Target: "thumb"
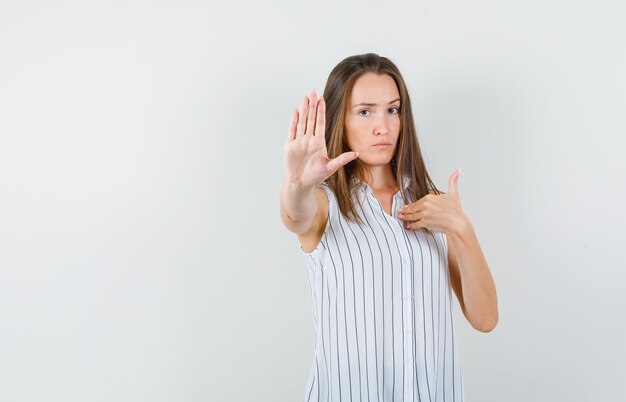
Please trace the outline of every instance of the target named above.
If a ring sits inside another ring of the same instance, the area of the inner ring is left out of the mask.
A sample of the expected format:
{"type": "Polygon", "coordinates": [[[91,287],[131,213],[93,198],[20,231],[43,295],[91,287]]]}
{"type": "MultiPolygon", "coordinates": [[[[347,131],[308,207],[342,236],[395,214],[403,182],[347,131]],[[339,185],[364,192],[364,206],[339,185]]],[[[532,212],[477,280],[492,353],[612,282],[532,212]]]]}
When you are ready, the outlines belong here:
{"type": "Polygon", "coordinates": [[[358,157],[358,152],[350,151],[342,154],[333,159],[328,162],[328,166],[329,170],[333,173],[341,167],[354,160],[358,157]]]}
{"type": "Polygon", "coordinates": [[[458,179],[461,173],[462,169],[460,168],[459,168],[450,176],[449,181],[449,195],[450,195],[458,199],[460,198],[458,192],[458,179]]]}

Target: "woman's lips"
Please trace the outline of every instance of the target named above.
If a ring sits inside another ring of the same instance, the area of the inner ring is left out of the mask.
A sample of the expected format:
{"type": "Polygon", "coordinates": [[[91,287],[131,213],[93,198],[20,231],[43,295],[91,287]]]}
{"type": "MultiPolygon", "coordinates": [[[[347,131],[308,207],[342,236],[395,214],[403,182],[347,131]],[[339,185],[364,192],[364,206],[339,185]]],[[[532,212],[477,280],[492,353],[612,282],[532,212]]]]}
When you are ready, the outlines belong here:
{"type": "Polygon", "coordinates": [[[383,149],[386,148],[390,147],[391,145],[392,144],[384,143],[380,143],[382,144],[377,144],[373,145],[374,147],[383,149]]]}

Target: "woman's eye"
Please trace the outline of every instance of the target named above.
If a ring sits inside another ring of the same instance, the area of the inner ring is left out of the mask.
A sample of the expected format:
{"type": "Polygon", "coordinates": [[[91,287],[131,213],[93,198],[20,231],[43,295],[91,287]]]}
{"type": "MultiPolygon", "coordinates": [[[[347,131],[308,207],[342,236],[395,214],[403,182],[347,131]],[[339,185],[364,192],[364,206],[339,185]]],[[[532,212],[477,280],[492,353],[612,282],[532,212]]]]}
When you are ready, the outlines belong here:
{"type": "MultiPolygon", "coordinates": [[[[400,109],[395,107],[393,108],[387,109],[393,114],[398,114],[400,109]]],[[[363,113],[369,113],[369,111],[368,109],[364,109],[358,112],[362,116],[366,116],[368,115],[363,113]]]]}

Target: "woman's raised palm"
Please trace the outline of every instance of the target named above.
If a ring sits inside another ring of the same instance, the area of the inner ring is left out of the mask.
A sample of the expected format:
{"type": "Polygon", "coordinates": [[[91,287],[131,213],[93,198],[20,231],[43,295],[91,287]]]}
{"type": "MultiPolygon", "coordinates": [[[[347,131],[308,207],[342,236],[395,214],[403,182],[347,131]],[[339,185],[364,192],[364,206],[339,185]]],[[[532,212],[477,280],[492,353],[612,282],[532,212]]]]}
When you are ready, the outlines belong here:
{"type": "Polygon", "coordinates": [[[300,112],[295,108],[291,118],[288,136],[284,146],[284,157],[287,180],[300,188],[311,188],[321,183],[340,167],[355,159],[358,154],[352,151],[343,153],[334,159],[329,159],[325,141],[325,102],[323,98],[318,100],[314,90],[310,96],[305,96],[301,104],[300,112]]]}

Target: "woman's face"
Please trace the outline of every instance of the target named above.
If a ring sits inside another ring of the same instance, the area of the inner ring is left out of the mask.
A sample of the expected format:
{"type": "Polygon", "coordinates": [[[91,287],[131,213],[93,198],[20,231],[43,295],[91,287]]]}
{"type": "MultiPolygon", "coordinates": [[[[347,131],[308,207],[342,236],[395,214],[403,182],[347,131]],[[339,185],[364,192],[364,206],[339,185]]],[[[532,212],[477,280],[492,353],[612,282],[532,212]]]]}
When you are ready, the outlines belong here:
{"type": "Polygon", "coordinates": [[[400,95],[394,80],[387,74],[379,75],[372,73],[366,73],[356,80],[349,98],[345,118],[345,131],[346,141],[350,150],[359,152],[359,159],[367,165],[385,165],[389,163],[394,155],[401,126],[400,115],[400,95]],[[390,145],[376,145],[384,142],[390,145]]]}

